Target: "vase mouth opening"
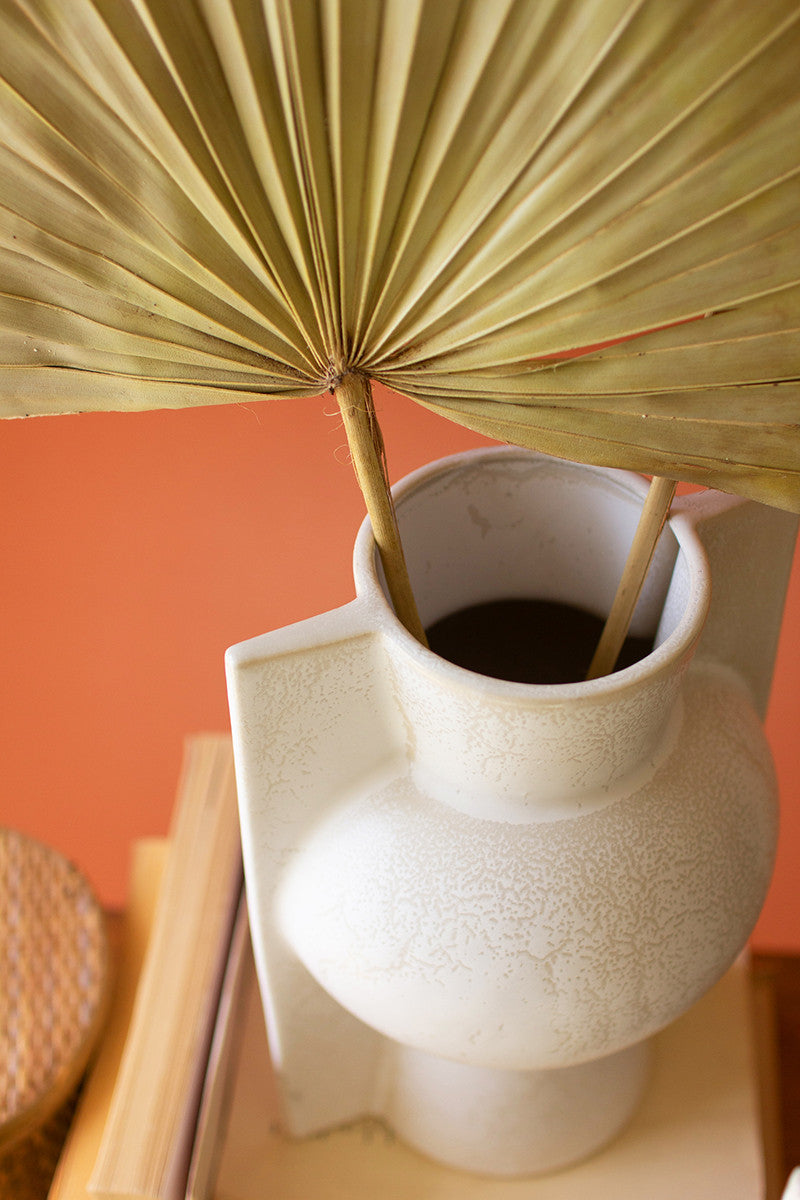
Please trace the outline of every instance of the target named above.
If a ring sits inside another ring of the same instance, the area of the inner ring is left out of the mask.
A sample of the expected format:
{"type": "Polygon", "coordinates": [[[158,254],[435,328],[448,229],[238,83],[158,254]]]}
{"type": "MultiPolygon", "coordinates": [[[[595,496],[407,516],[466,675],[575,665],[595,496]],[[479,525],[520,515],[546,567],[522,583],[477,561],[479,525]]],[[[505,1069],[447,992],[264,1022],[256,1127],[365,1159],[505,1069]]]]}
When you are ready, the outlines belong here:
{"type": "Polygon", "coordinates": [[[588,694],[624,686],[678,664],[690,654],[703,626],[710,593],[705,555],[691,528],[673,520],[665,524],[634,613],[629,633],[637,640],[613,674],[586,682],[580,663],[593,654],[592,627],[600,632],[618,586],[649,482],[632,472],[590,467],[511,447],[491,447],[438,460],[402,479],[392,490],[409,574],[423,626],[438,638],[427,651],[406,631],[393,613],[368,519],[364,522],[355,546],[354,569],[357,591],[376,602],[383,632],[397,639],[424,664],[500,693],[551,695],[588,694]],[[450,653],[452,644],[444,641],[448,656],[436,653],[441,620],[468,610],[457,634],[459,651],[466,644],[466,656],[450,653]],[[584,642],[562,664],[548,643],[558,639],[584,642]],[[500,670],[490,669],[496,636],[506,643],[500,670]],[[511,618],[530,619],[533,639],[522,624],[512,636],[511,618]],[[475,638],[493,642],[474,657],[475,638]],[[576,611],[582,628],[576,633],[576,611]]]}

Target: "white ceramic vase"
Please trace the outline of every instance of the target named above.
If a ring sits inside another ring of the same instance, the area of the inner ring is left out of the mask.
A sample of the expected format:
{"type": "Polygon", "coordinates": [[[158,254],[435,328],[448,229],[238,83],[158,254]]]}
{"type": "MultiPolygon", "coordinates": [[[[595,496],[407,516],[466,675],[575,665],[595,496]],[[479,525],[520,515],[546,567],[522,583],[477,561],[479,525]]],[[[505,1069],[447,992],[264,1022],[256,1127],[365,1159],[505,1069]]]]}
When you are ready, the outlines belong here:
{"type": "MultiPolygon", "coordinates": [[[[508,683],[466,671],[425,650],[404,631],[386,600],[368,521],[359,532],[355,553],[356,600],[340,609],[239,645],[228,652],[228,675],[252,934],[271,1047],[289,1133],[302,1136],[372,1113],[383,1116],[403,1139],[440,1161],[479,1172],[509,1175],[550,1171],[585,1156],[612,1138],[633,1113],[646,1085],[648,1038],[685,1011],[722,975],[746,942],[766,894],[776,845],[776,793],[770,754],[761,728],[796,528],[795,517],[715,493],[679,500],[660,544],[634,618],[635,632],[656,634],[654,653],[625,670],[595,681],[549,686],[508,683]]],[[[444,459],[406,478],[394,491],[407,560],[423,623],[482,600],[524,596],[565,601],[601,614],[608,612],[647,486],[639,476],[584,467],[513,449],[492,449],[444,459]]]]}

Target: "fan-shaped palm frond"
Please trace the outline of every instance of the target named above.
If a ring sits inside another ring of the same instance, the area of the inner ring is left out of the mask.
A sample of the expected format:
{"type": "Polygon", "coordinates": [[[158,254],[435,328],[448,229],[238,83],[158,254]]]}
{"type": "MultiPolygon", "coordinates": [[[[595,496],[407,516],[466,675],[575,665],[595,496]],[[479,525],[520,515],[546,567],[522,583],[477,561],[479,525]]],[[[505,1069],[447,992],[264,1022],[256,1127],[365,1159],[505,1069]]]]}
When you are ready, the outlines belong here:
{"type": "Polygon", "coordinates": [[[373,378],[483,433],[570,458],[687,479],[800,510],[800,7],[792,0],[348,0],[0,0],[0,413],[10,415],[96,408],[143,408],[241,400],[248,393],[294,397],[373,378]]]}

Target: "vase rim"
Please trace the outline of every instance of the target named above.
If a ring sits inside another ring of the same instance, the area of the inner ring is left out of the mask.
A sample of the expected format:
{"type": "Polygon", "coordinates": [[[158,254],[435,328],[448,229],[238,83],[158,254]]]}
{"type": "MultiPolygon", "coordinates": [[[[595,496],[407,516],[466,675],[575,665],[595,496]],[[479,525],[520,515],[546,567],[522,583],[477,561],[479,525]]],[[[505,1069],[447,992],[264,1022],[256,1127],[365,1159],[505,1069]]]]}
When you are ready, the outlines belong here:
{"type": "MultiPolygon", "coordinates": [[[[399,621],[388,598],[369,516],[362,522],[355,541],[353,565],[357,594],[368,604],[380,632],[414,660],[419,669],[436,672],[451,685],[479,691],[498,700],[552,702],[583,699],[588,702],[602,700],[676,670],[691,657],[703,627],[710,600],[711,583],[707,558],[691,517],[677,508],[665,523],[675,538],[677,556],[683,555],[688,569],[689,585],[685,606],[674,628],[659,645],[637,662],[595,679],[560,683],[524,683],[481,674],[445,659],[421,644],[399,621]]],[[[598,478],[643,502],[650,481],[636,472],[577,463],[514,446],[490,446],[460,452],[431,461],[407,474],[392,487],[392,496],[398,511],[409,497],[448,473],[483,464],[540,461],[568,474],[579,472],[594,480],[598,478]]]]}

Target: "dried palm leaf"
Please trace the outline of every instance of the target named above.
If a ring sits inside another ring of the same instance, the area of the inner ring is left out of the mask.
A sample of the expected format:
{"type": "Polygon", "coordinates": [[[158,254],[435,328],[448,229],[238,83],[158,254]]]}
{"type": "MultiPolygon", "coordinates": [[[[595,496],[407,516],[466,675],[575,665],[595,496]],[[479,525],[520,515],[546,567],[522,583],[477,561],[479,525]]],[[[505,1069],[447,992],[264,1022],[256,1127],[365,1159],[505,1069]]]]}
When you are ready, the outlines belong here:
{"type": "Polygon", "coordinates": [[[373,430],[368,381],[374,378],[476,431],[569,458],[708,484],[800,511],[800,7],[792,0],[369,0],[0,0],[0,413],[7,416],[98,408],[129,409],[242,400],[248,394],[300,397],[329,388],[373,430]]]}

